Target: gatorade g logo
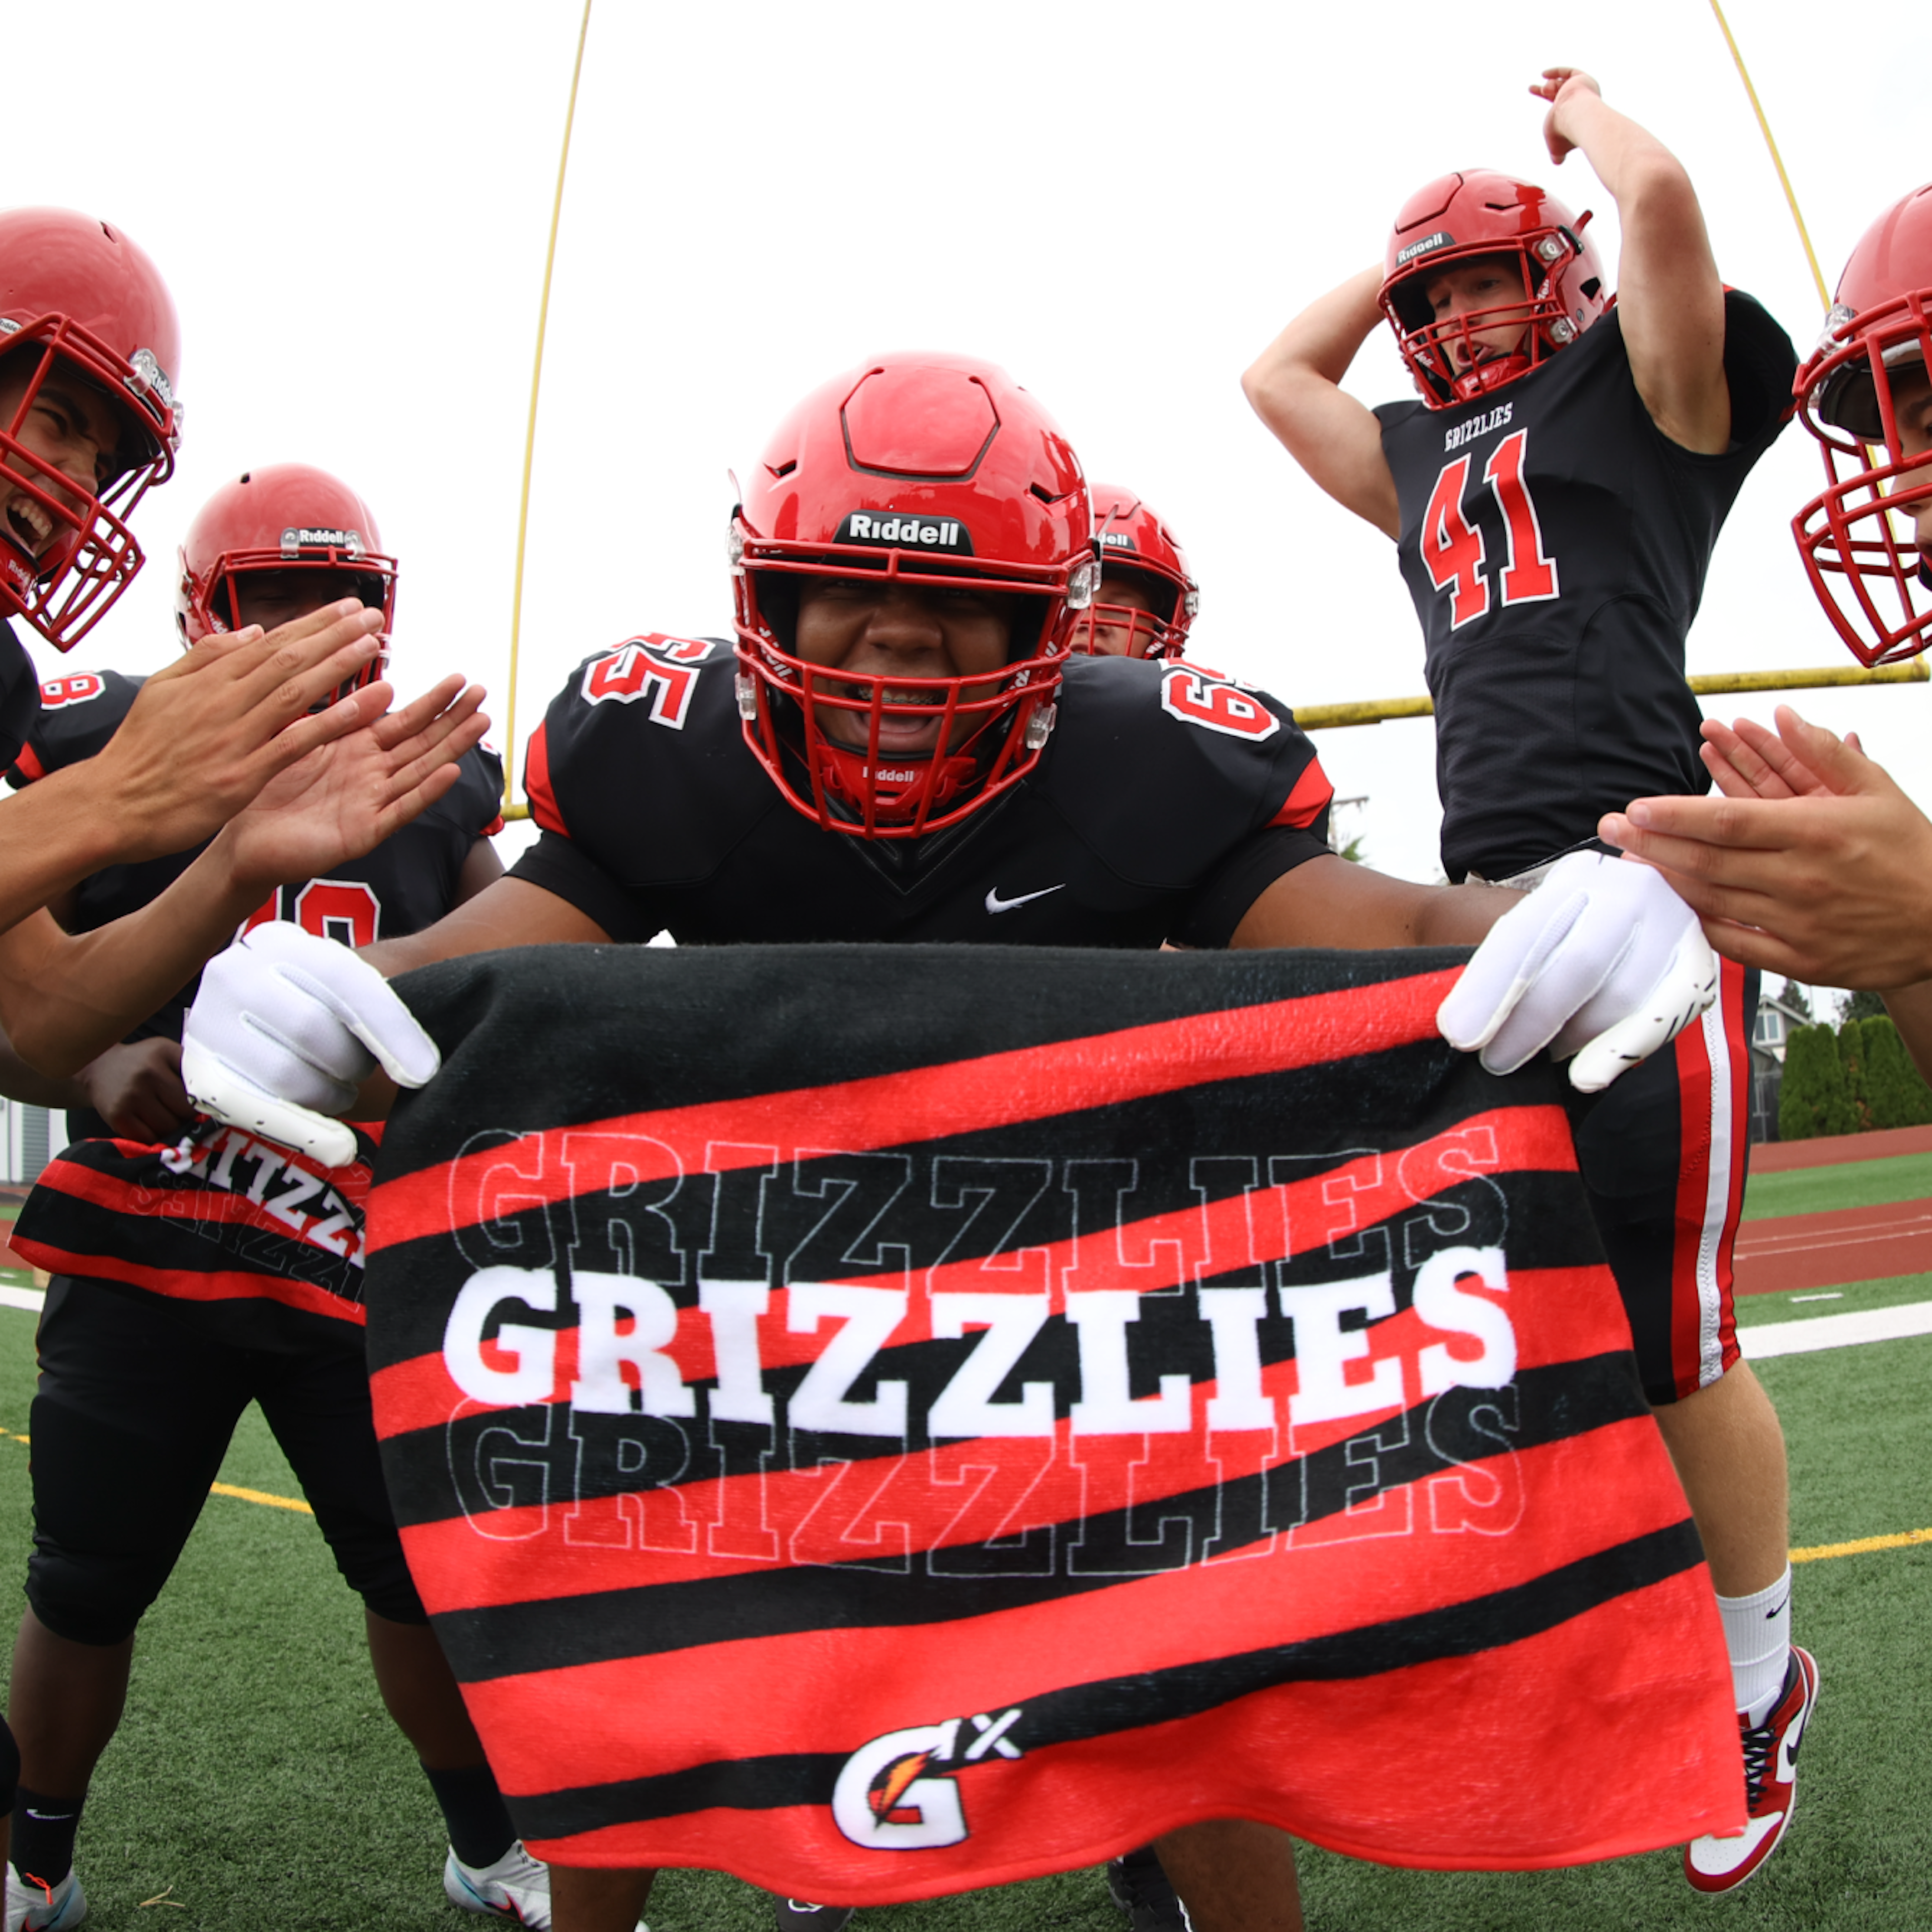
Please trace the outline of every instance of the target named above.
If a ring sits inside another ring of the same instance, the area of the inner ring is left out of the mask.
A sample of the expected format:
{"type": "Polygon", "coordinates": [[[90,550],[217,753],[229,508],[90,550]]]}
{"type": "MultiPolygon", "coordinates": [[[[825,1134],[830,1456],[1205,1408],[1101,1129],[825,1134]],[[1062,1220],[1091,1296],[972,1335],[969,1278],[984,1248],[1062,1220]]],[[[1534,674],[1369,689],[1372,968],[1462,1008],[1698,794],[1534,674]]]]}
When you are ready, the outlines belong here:
{"type": "Polygon", "coordinates": [[[843,518],[834,540],[838,543],[921,550],[968,557],[974,554],[969,532],[956,519],[854,510],[843,518]]]}
{"type": "Polygon", "coordinates": [[[970,1833],[956,1776],[934,1774],[939,1766],[956,1770],[980,1762],[990,1753],[1013,1760],[1024,1754],[1005,1735],[1022,1713],[1016,1706],[994,1717],[986,1714],[895,1731],[873,1739],[849,1757],[839,1774],[831,1802],[835,1823],[850,1842],[868,1849],[903,1850],[943,1847],[962,1842],[970,1833]],[[970,1724],[973,1734],[962,1744],[960,1733],[970,1724]]]}

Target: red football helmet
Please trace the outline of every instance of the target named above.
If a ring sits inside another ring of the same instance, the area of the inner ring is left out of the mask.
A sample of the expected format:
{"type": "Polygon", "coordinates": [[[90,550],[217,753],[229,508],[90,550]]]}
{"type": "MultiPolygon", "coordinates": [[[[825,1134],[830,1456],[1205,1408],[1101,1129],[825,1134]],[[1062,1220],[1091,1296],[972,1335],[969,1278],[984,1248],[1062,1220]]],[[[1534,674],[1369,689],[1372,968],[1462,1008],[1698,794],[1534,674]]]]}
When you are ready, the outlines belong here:
{"type": "Polygon", "coordinates": [[[125,520],[142,494],[172,473],[182,412],[173,392],[179,364],[178,329],[172,300],[153,263],[127,236],[104,223],[68,211],[32,208],[0,213],[0,611],[20,614],[58,649],[69,650],[104,614],[138,572],[143,556],[125,520]],[[110,398],[124,425],[121,446],[104,476],[82,481],[62,472],[22,440],[43,387],[62,367],[110,398]]]}
{"type": "Polygon", "coordinates": [[[218,489],[198,512],[181,548],[176,600],[176,622],[184,644],[191,646],[212,633],[228,632],[242,625],[237,580],[250,574],[326,572],[349,581],[336,587],[318,582],[315,607],[350,593],[383,614],[377,656],[333,693],[329,703],[386,675],[398,568],[395,559],[382,553],[380,534],[368,505],[345,484],[319,469],[302,464],[282,464],[251,470],[218,489]]]}
{"type": "Polygon", "coordinates": [[[1102,560],[1102,579],[1094,601],[1076,622],[1074,648],[1092,653],[1100,649],[1096,634],[1112,632],[1118,647],[1108,653],[1142,658],[1180,658],[1200,602],[1198,589],[1178,539],[1161,518],[1132,490],[1096,484],[1090,486],[1096,541],[1102,560]],[[1108,589],[1124,578],[1138,580],[1162,608],[1154,612],[1107,599],[1108,589]]]}
{"type": "Polygon", "coordinates": [[[1048,414],[1000,369],[972,358],[900,353],[872,359],[816,390],[790,412],[755,468],[730,524],[740,709],[747,744],[790,803],[824,826],[871,838],[914,838],[953,824],[1016,784],[1036,763],[1054,722],[1057,692],[1077,614],[1090,602],[1098,578],[1087,493],[1075,453],[1048,414]],[[875,572],[917,586],[956,586],[962,581],[1018,598],[1009,662],[996,677],[920,678],[832,674],[794,652],[800,578],[866,578],[875,572]],[[916,755],[879,757],[881,724],[926,724],[935,706],[943,712],[936,749],[916,755]],[[863,721],[867,748],[846,746],[824,728],[837,713],[863,721]]]}
{"type": "Polygon", "coordinates": [[[1794,386],[1803,420],[1822,447],[1828,487],[1793,518],[1792,530],[1816,594],[1850,650],[1868,666],[1920,654],[1932,641],[1932,449],[1927,448],[1923,398],[1932,363],[1932,184],[1909,194],[1885,212],[1860,240],[1844,272],[1820,346],[1799,368],[1794,386]]]}
{"type": "Polygon", "coordinates": [[[1466,170],[1442,177],[1412,196],[1398,214],[1388,245],[1380,302],[1424,400],[1433,410],[1455,406],[1503,386],[1575,340],[1606,310],[1610,302],[1601,261],[1583,233],[1592,215],[1576,218],[1540,188],[1493,170],[1466,170]],[[1448,265],[1495,255],[1514,259],[1522,276],[1522,295],[1495,307],[1437,322],[1427,299],[1426,284],[1448,265]],[[1478,339],[1479,332],[1522,325],[1519,348],[1501,355],[1478,339]]]}

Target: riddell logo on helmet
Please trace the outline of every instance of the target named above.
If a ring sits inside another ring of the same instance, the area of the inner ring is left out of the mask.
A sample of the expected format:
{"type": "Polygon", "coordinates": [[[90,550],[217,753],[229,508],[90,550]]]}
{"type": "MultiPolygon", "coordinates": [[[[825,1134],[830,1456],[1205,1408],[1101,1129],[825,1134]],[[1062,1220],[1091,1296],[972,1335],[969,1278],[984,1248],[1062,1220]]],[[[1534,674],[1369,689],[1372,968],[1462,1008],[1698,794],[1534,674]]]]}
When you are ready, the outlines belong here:
{"type": "Polygon", "coordinates": [[[1104,549],[1137,551],[1137,547],[1131,536],[1124,532],[1102,531],[1100,539],[1104,549]]]}
{"type": "Polygon", "coordinates": [[[352,556],[362,554],[364,547],[360,532],[320,526],[286,527],[280,535],[280,548],[284,554],[290,554],[302,548],[324,548],[346,550],[352,556]]]}
{"type": "Polygon", "coordinates": [[[940,518],[926,520],[912,514],[882,514],[875,512],[854,511],[842,520],[834,541],[839,542],[926,550],[965,556],[974,554],[970,534],[957,520],[940,518]]]}
{"type": "Polygon", "coordinates": [[[1396,262],[1397,266],[1402,266],[1424,254],[1454,244],[1454,237],[1446,231],[1437,232],[1409,244],[1397,251],[1396,262]]]}

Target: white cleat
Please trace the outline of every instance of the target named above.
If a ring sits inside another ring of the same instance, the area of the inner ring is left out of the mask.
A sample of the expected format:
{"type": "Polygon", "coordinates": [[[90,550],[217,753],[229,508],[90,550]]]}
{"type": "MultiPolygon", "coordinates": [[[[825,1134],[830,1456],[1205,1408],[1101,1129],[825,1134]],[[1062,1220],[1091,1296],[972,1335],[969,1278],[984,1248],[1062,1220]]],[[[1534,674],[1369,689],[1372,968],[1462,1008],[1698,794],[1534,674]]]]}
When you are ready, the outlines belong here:
{"type": "MultiPolygon", "coordinates": [[[[531,1856],[518,1840],[500,1859],[484,1868],[464,1864],[452,1847],[446,1858],[442,1881],[446,1896],[459,1909],[538,1932],[548,1932],[553,1923],[549,1868],[531,1856]]],[[[636,1932],[649,1932],[640,1921],[636,1932]]]]}
{"type": "Polygon", "coordinates": [[[64,1932],[82,1924],[87,1916],[87,1904],[76,1874],[72,1869],[61,1882],[50,1888],[28,1881],[9,1864],[5,1871],[4,1932],[64,1932]]]}

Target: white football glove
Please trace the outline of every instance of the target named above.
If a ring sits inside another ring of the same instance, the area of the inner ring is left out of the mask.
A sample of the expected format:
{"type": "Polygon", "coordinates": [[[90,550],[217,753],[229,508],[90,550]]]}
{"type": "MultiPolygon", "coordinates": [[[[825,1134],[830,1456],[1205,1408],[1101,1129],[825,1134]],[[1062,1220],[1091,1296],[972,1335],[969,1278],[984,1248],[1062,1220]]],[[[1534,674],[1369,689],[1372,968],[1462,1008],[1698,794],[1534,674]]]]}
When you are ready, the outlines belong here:
{"type": "Polygon", "coordinates": [[[399,1086],[421,1087],[439,1070],[439,1050],[379,972],[346,947],[281,921],[256,928],[207,964],[183,1032],[182,1072],[188,1094],[206,1114],[309,1154],[329,1166],[346,1166],[356,1157],[356,1136],[338,1118],[378,1061],[399,1086]]]}
{"type": "Polygon", "coordinates": [[[1438,1030],[1455,1048],[1480,1053],[1483,1066],[1494,1073],[1512,1072],[1546,1046],[1558,1060],[1574,1054],[1569,1079],[1580,1092],[1597,1092],[1670,1040],[1711,1005],[1717,995],[1718,965],[1696,915],[1652,868],[1591,852],[1568,856],[1491,929],[1438,1012],[1438,1030]]]}

